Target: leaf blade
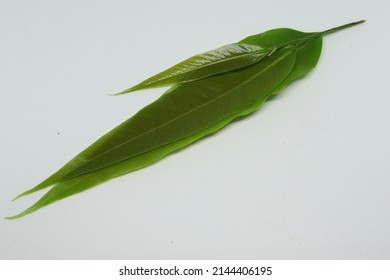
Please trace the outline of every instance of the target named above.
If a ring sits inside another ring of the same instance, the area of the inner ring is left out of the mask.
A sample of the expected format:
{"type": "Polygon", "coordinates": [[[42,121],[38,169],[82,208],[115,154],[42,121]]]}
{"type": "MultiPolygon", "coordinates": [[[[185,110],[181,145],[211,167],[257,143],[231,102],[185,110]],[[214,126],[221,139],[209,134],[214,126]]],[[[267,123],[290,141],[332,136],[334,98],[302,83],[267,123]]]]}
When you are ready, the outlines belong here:
{"type": "Polygon", "coordinates": [[[215,133],[224,127],[236,118],[250,114],[259,108],[267,99],[272,94],[267,94],[262,98],[252,107],[238,113],[232,115],[212,126],[195,134],[167,145],[129,159],[107,167],[103,169],[90,173],[82,175],[66,181],[62,181],[54,185],[44,196],[31,206],[17,215],[6,217],[4,218],[11,220],[19,218],[32,213],[42,208],[55,202],[84,191],[103,183],[111,179],[145,167],[163,158],[171,153],[184,148],[192,143],[197,141],[208,135],[215,133]]]}
{"type": "Polygon", "coordinates": [[[130,88],[113,95],[120,95],[138,90],[166,86],[174,84],[185,83],[243,68],[250,66],[277,50],[287,46],[296,44],[304,40],[307,40],[315,36],[319,36],[321,33],[308,33],[286,28],[280,28],[271,30],[258,34],[250,36],[236,43],[231,44],[200,54],[196,55],[173,66],[153,76],[130,88]]]}
{"type": "MultiPolygon", "coordinates": [[[[245,38],[238,43],[245,45],[257,45],[260,49],[265,50],[273,49],[278,46],[282,46],[299,42],[303,39],[311,38],[321,33],[316,32],[312,33],[307,33],[287,28],[277,28],[279,29],[274,29],[254,35],[245,38]]],[[[14,200],[50,186],[57,182],[64,175],[69,172],[69,165],[76,167],[80,165],[84,161],[83,158],[82,153],[80,153],[62,168],[45,180],[39,184],[37,186],[22,193],[13,199],[14,200]]],[[[290,73],[289,78],[284,81],[284,86],[280,86],[277,91],[281,90],[286,85],[292,80],[308,72],[312,68],[308,67],[307,71],[290,73]]],[[[109,141],[106,135],[94,143],[95,146],[99,140],[103,140],[103,142],[109,141]]],[[[310,56],[306,56],[304,60],[310,61],[310,56]]],[[[317,55],[317,61],[321,52],[321,48],[317,55]]],[[[172,88],[165,93],[166,94],[175,89],[172,88]]],[[[305,63],[299,59],[299,63],[305,63]]],[[[88,153],[88,147],[84,152],[88,153]]],[[[316,66],[314,62],[313,67],[316,66]]]]}
{"type": "Polygon", "coordinates": [[[188,136],[206,128],[232,114],[244,110],[254,104],[261,95],[267,93],[279,84],[281,78],[289,75],[295,60],[296,48],[282,49],[270,59],[264,60],[256,66],[244,70],[221,76],[210,77],[190,84],[183,84],[175,90],[164,96],[135,115],[130,122],[116,134],[121,136],[114,139],[110,136],[109,140],[111,147],[88,158],[83,157],[83,164],[68,174],[73,177],[100,169],[128,158],[188,136]],[[253,87],[259,79],[263,82],[256,92],[252,94],[253,87]],[[245,90],[251,91],[246,95],[245,90]],[[191,95],[191,100],[186,96],[191,95]],[[212,112],[212,117],[207,116],[212,112]]]}
{"type": "Polygon", "coordinates": [[[228,72],[233,70],[251,65],[257,62],[266,56],[270,52],[268,50],[256,45],[234,43],[200,54],[196,55],[173,66],[151,77],[132,87],[112,95],[120,95],[138,90],[171,85],[176,83],[180,83],[193,81],[217,74],[228,72]]]}
{"type": "Polygon", "coordinates": [[[223,73],[249,66],[259,61],[267,55],[271,55],[276,50],[288,46],[296,45],[297,46],[307,41],[365,22],[362,20],[333,28],[320,32],[303,32],[287,28],[282,28],[274,29],[258,34],[250,36],[236,43],[224,46],[220,48],[194,56],[184,61],[179,63],[164,71],[157,74],[130,88],[113,95],[118,95],[123,94],[137,90],[188,82],[223,73]]]}
{"type": "MultiPolygon", "coordinates": [[[[322,36],[364,22],[360,21],[340,26],[317,33],[306,33],[289,29],[281,29],[268,31],[269,38],[266,32],[245,38],[241,43],[248,43],[264,47],[283,42],[267,54],[275,58],[274,53],[278,54],[290,51],[290,60],[292,54],[291,50],[294,50],[293,61],[284,64],[282,68],[271,71],[273,75],[283,73],[271,82],[268,80],[276,77],[269,76],[258,81],[263,90],[254,94],[256,82],[246,89],[243,82],[233,85],[228,83],[226,88],[220,86],[234,77],[242,81],[240,73],[253,74],[252,70],[260,66],[264,66],[263,59],[249,67],[244,67],[215,76],[191,82],[192,86],[196,85],[201,87],[195,95],[202,97],[201,90],[208,90],[215,93],[222,89],[233,91],[237,89],[243,94],[251,92],[249,97],[244,95],[245,99],[256,98],[233,109],[228,107],[232,104],[240,103],[240,99],[224,100],[221,104],[230,108],[221,115],[220,106],[208,108],[208,112],[217,112],[218,118],[208,118],[207,122],[194,130],[179,134],[165,142],[161,141],[155,146],[148,143],[143,148],[136,145],[136,154],[128,153],[128,147],[110,156],[112,160],[102,159],[101,155],[112,150],[106,140],[112,140],[118,137],[120,142],[127,137],[119,134],[115,135],[117,129],[127,125],[126,122],[104,136],[78,155],[62,168],[40,184],[34,188],[22,193],[19,197],[46,187],[54,185],[38,202],[18,215],[6,218],[13,219],[26,215],[54,202],[97,185],[112,178],[143,167],[160,159],[173,151],[182,148],[203,137],[220,129],[238,116],[244,115],[254,111],[271,95],[277,93],[289,83],[300,76],[307,74],[317,63],[320,56],[322,44],[322,36]],[[125,152],[125,156],[120,157],[121,152],[125,152]],[[264,85],[268,85],[269,87],[264,89],[264,85]],[[282,43],[287,39],[291,41],[282,43]]],[[[170,98],[178,92],[189,91],[187,86],[179,85],[172,87],[159,99],[170,98]]],[[[139,112],[141,114],[154,106],[154,102],[139,112]]],[[[202,124],[202,119],[198,117],[194,119],[202,124]]],[[[190,93],[189,97],[193,98],[194,91],[190,93]]],[[[137,122],[145,125],[148,122],[137,122]]],[[[130,124],[135,117],[129,119],[130,124]]]]}
{"type": "Polygon", "coordinates": [[[271,59],[263,60],[254,68],[250,68],[221,76],[214,76],[188,84],[183,84],[172,90],[153,103],[147,106],[135,115],[102,137],[89,147],[75,157],[57,172],[37,186],[25,192],[21,196],[40,190],[56,183],[107,167],[129,158],[168,144],[196,133],[201,130],[209,127],[228,116],[252,106],[259,99],[279,84],[280,80],[288,75],[294,64],[296,50],[293,48],[282,50],[271,59]],[[265,84],[260,91],[250,92],[246,99],[241,98],[240,91],[245,86],[250,85],[250,90],[254,91],[257,84],[257,79],[266,79],[265,84]],[[211,119],[207,116],[208,110],[216,112],[211,119]],[[256,80],[245,78],[249,74],[255,75],[256,80]],[[225,108],[222,102],[228,102],[229,106],[225,108]],[[274,69],[272,73],[265,71],[268,69],[274,69]],[[191,99],[187,98],[189,90],[191,94],[191,99]],[[278,55],[281,59],[273,62],[278,55]],[[223,87],[218,86],[222,83],[223,87]],[[258,73],[260,69],[264,70],[258,73]]]}

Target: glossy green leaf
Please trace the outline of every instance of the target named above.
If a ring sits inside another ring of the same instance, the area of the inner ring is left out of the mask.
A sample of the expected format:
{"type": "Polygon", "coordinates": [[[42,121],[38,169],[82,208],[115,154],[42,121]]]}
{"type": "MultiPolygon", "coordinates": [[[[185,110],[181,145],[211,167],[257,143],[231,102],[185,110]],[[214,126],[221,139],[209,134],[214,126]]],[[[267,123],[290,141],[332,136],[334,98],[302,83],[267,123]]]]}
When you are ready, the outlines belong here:
{"type": "Polygon", "coordinates": [[[73,159],[57,172],[33,189],[22,194],[23,195],[33,192],[63,180],[67,180],[111,165],[149,151],[191,135],[212,125],[232,114],[246,109],[260,97],[275,88],[290,72],[294,65],[295,53],[295,48],[285,48],[271,57],[267,57],[258,64],[243,70],[223,75],[214,76],[189,83],[182,84],[170,90],[155,102],[147,106],[127,121],[111,131],[73,159]],[[258,80],[264,80],[262,87],[258,88],[258,80]],[[243,94],[242,89],[249,91],[243,94]],[[209,112],[214,112],[211,116],[209,112]]]}
{"type": "Polygon", "coordinates": [[[196,55],[184,61],[179,63],[164,71],[155,75],[132,87],[116,94],[117,95],[132,92],[138,90],[166,86],[179,83],[184,83],[246,67],[252,65],[268,55],[281,48],[299,43],[306,42],[321,33],[307,33],[285,28],[275,29],[262,33],[248,37],[238,43],[231,44],[202,54],[196,55]]]}
{"type": "Polygon", "coordinates": [[[210,51],[197,55],[177,64],[166,70],[158,74],[151,77],[135,86],[118,93],[116,95],[122,94],[142,89],[166,86],[176,83],[193,81],[213,75],[226,72],[251,65],[258,61],[267,55],[271,51],[268,49],[264,49],[260,46],[247,44],[237,44],[235,43],[210,51]]]}
{"type": "Polygon", "coordinates": [[[251,66],[193,81],[175,85],[156,101],[143,109],[131,118],[108,133],[78,155],[57,172],[34,188],[21,194],[19,197],[47,187],[53,186],[37,203],[18,215],[9,218],[17,218],[23,216],[58,200],[80,192],[113,178],[146,166],[160,159],[173,151],[180,149],[201,138],[220,129],[234,119],[252,112],[258,108],[271,95],[277,93],[290,82],[296,78],[309,72],[316,64],[320,56],[322,43],[322,35],[333,32],[358,23],[354,23],[320,33],[304,33],[289,29],[279,29],[246,38],[239,43],[266,46],[285,45],[275,49],[266,56],[251,66]],[[286,44],[286,40],[291,43],[286,44]]]}
{"type": "Polygon", "coordinates": [[[352,23],[344,26],[339,27],[322,32],[314,32],[308,33],[286,28],[274,29],[255,35],[247,37],[239,42],[221,47],[211,51],[196,55],[184,61],[179,63],[164,71],[155,75],[132,87],[114,95],[118,95],[128,93],[138,90],[166,86],[179,83],[183,83],[192,81],[238,69],[249,66],[257,62],[266,56],[283,47],[302,44],[313,39],[349,26],[356,23],[352,23]]]}
{"type": "MultiPolygon", "coordinates": [[[[292,68],[295,64],[296,47],[291,49],[287,49],[281,52],[281,59],[271,64],[265,63],[257,69],[252,69],[253,74],[250,76],[254,79],[244,82],[240,82],[250,88],[252,87],[255,98],[251,98],[251,100],[257,99],[250,107],[245,110],[238,110],[234,113],[226,116],[226,117],[205,129],[186,137],[147,152],[98,170],[69,179],[58,183],[49,191],[35,204],[18,215],[8,218],[18,218],[37,210],[47,205],[71,195],[78,193],[95,186],[110,179],[144,167],[157,161],[174,151],[178,150],[194,142],[207,135],[215,132],[227,125],[230,122],[238,117],[246,115],[251,113],[261,106],[270,95],[270,91],[263,90],[260,95],[255,85],[257,79],[263,79],[268,77],[261,74],[260,69],[263,68],[265,73],[271,67],[276,67],[272,69],[279,75],[291,73],[292,68]]],[[[188,90],[185,85],[181,85],[172,91],[178,91],[182,89],[184,93],[188,90]]],[[[270,83],[269,87],[264,87],[264,89],[272,89],[276,85],[270,83]]],[[[231,78],[235,76],[240,72],[230,74],[231,78]]],[[[208,84],[207,80],[205,79],[202,84],[208,84]]],[[[213,76],[208,79],[213,79],[213,76]]]]}

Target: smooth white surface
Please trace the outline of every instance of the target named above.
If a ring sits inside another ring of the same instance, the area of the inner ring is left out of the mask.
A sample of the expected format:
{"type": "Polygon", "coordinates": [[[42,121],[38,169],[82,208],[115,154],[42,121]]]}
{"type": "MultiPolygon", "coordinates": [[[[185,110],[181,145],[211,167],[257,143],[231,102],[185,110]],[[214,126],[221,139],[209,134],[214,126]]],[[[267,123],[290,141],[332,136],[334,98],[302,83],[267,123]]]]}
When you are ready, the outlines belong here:
{"type": "Polygon", "coordinates": [[[272,28],[288,27],[306,31],[318,31],[365,18],[367,23],[326,37],[320,62],[311,74],[291,85],[281,94],[264,105],[258,112],[187,148],[145,169],[126,175],[83,193],[66,199],[16,221],[0,220],[0,259],[375,259],[390,258],[390,131],[389,40],[388,31],[390,6],[387,1],[222,1],[8,1],[0,0],[0,67],[1,175],[0,216],[7,216],[25,209],[42,196],[42,192],[11,203],[14,196],[38,183],[95,140],[162,94],[163,89],[138,92],[119,97],[110,97],[105,94],[122,90],[192,55],[272,28]]]}

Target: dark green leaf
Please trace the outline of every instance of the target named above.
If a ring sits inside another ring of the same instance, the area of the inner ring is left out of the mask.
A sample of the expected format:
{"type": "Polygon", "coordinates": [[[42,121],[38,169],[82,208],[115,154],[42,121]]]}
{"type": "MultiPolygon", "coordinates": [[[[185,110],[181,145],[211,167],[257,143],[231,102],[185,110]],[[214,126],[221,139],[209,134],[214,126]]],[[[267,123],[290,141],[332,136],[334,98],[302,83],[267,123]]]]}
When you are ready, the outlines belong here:
{"type": "Polygon", "coordinates": [[[277,93],[291,81],[309,72],[316,64],[320,56],[322,43],[322,35],[333,32],[358,23],[354,23],[319,33],[304,33],[289,29],[277,29],[249,37],[241,41],[240,44],[249,44],[265,49],[273,48],[267,55],[251,66],[228,71],[189,82],[178,84],[169,89],[163,96],[153,103],[147,106],[131,118],[108,133],[78,155],[53,175],[34,188],[22,193],[19,197],[47,187],[54,186],[37,203],[18,215],[9,218],[18,218],[65,197],[78,193],[113,178],[146,166],[160,159],[173,151],[180,149],[201,138],[220,129],[234,119],[252,112],[258,108],[270,95],[277,93]]]}

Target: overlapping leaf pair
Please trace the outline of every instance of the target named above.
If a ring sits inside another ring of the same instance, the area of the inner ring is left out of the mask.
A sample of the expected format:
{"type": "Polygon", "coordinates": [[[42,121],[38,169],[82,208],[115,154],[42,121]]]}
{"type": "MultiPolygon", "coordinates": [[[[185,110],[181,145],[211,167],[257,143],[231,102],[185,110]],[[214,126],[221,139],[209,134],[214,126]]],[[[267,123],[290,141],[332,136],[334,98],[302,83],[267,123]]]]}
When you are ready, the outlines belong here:
{"type": "Polygon", "coordinates": [[[321,53],[323,35],[363,22],[359,21],[321,32],[307,33],[285,28],[272,30],[246,38],[237,43],[228,45],[190,58],[170,68],[119,94],[152,87],[171,86],[159,99],[141,110],[132,117],[99,139],[51,176],[35,187],[21,194],[17,198],[48,187],[52,187],[41,199],[32,206],[19,214],[8,218],[13,219],[21,217],[54,202],[93,187],[110,179],[149,165],[176,150],[180,149],[209,134],[216,132],[237,117],[249,114],[258,108],[272,95],[277,93],[293,80],[308,73],[316,65],[321,53]]]}

